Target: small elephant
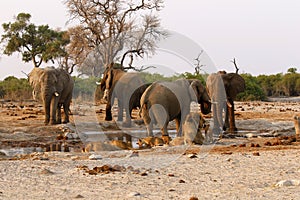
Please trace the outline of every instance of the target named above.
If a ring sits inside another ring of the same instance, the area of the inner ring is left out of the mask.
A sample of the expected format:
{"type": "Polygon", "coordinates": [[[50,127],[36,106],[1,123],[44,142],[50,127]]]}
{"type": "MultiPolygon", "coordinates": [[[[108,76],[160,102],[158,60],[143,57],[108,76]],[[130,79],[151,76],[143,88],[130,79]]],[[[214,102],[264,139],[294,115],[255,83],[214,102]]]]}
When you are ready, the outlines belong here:
{"type": "Polygon", "coordinates": [[[145,90],[150,84],[144,84],[138,73],[129,73],[124,71],[120,69],[109,68],[104,71],[103,77],[100,83],[101,90],[104,91],[104,97],[102,98],[107,98],[106,113],[105,120],[109,121],[113,119],[112,118],[111,108],[115,98],[117,98],[118,102],[118,121],[123,121],[123,109],[125,109],[126,117],[125,121],[123,124],[124,127],[131,127],[131,113],[134,108],[140,107],[140,100],[141,96],[145,90]]]}
{"type": "Polygon", "coordinates": [[[224,71],[219,72],[211,74],[207,77],[206,84],[207,90],[212,102],[213,120],[214,122],[213,133],[218,135],[222,132],[222,128],[225,132],[229,127],[229,132],[233,132],[238,131],[235,124],[234,109],[234,101],[237,95],[245,90],[245,81],[239,74],[233,73],[227,73],[224,71]],[[224,124],[222,112],[225,112],[225,122],[224,124]]]}
{"type": "Polygon", "coordinates": [[[153,136],[153,124],[157,124],[161,129],[163,137],[168,135],[167,128],[169,121],[175,120],[176,124],[177,136],[182,136],[182,131],[181,122],[186,116],[190,111],[190,105],[193,100],[201,104],[201,112],[207,115],[210,111],[210,100],[205,88],[199,80],[194,80],[180,79],[173,82],[156,82],[147,88],[143,94],[140,101],[141,106],[140,113],[139,113],[147,127],[148,136],[153,136]]]}
{"type": "Polygon", "coordinates": [[[65,115],[63,123],[69,123],[69,118],[70,104],[72,99],[72,95],[74,84],[74,82],[72,78],[65,70],[61,69],[57,69],[53,67],[39,68],[35,67],[29,74],[29,82],[33,89],[33,99],[38,97],[42,100],[45,112],[45,119],[44,124],[54,124],[61,123],[61,106],[63,106],[64,111],[65,115]]]}

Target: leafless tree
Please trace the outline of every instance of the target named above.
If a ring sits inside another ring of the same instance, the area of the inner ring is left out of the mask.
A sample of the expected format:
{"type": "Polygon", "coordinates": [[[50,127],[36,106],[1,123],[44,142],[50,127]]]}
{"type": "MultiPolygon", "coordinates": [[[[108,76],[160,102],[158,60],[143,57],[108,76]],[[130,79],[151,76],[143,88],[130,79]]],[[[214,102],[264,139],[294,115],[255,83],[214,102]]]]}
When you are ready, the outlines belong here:
{"type": "Polygon", "coordinates": [[[201,50],[201,51],[196,59],[195,59],[197,63],[195,65],[195,71],[196,75],[199,75],[202,68],[203,67],[206,65],[202,64],[201,63],[201,59],[200,58],[204,51],[205,50],[201,50]]]}
{"type": "Polygon", "coordinates": [[[111,63],[124,61],[127,55],[128,57],[133,59],[133,55],[142,57],[146,54],[150,55],[153,54],[156,48],[156,42],[168,34],[160,28],[160,20],[154,13],[162,8],[163,0],[89,0],[66,0],[65,3],[69,11],[70,16],[70,20],[79,20],[82,29],[84,33],[84,39],[89,45],[84,47],[89,49],[85,52],[91,53],[90,48],[97,52],[101,65],[105,67],[112,66],[111,63]]]}
{"type": "Polygon", "coordinates": [[[63,57],[58,58],[57,61],[60,67],[65,69],[66,70],[71,74],[74,70],[75,66],[82,65],[83,61],[84,62],[88,55],[92,50],[91,46],[88,43],[88,41],[86,37],[88,33],[86,32],[88,31],[83,30],[81,26],[76,26],[68,29],[65,36],[69,38],[70,42],[66,47],[65,51],[68,53],[63,57]]]}
{"type": "Polygon", "coordinates": [[[231,61],[234,65],[236,70],[236,74],[238,74],[239,69],[237,65],[236,60],[234,57],[232,61],[231,61]]]}

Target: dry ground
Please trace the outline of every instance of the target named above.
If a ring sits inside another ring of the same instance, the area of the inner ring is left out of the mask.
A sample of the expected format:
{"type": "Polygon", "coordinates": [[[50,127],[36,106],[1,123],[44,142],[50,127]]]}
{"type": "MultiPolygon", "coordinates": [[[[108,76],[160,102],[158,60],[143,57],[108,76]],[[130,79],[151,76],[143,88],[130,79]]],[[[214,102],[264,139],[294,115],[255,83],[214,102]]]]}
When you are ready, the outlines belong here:
{"type": "MultiPolygon", "coordinates": [[[[96,106],[86,103],[73,102],[71,124],[46,126],[42,123],[44,118],[42,106],[32,101],[16,102],[1,102],[0,125],[0,199],[73,199],[77,198],[96,199],[193,199],[246,199],[299,199],[300,184],[299,149],[300,139],[296,137],[292,117],[300,112],[300,99],[294,99],[290,102],[236,102],[236,115],[237,125],[240,131],[237,135],[228,135],[214,144],[202,146],[156,147],[152,149],[111,151],[92,153],[85,153],[81,151],[88,139],[83,137],[77,138],[77,133],[97,131],[97,127],[104,130],[129,132],[135,130],[139,132],[145,131],[145,126],[136,123],[132,129],[123,128],[114,122],[104,122],[104,105],[96,106]],[[277,183],[285,180],[289,182],[277,183]]],[[[209,114],[206,119],[211,121],[209,114]]]]}

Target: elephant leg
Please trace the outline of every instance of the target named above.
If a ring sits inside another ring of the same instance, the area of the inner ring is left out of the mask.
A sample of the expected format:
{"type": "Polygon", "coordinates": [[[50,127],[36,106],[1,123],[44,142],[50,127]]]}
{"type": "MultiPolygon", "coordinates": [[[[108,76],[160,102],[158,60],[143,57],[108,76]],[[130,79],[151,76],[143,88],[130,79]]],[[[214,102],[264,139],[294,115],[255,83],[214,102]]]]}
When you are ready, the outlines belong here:
{"type": "Polygon", "coordinates": [[[126,116],[125,120],[122,125],[124,127],[131,127],[131,118],[129,108],[127,108],[129,107],[125,108],[125,112],[126,116]]]}
{"type": "Polygon", "coordinates": [[[227,105],[225,108],[225,122],[223,126],[223,131],[226,131],[229,127],[229,108],[227,105]]]}
{"type": "Polygon", "coordinates": [[[168,132],[167,128],[168,124],[168,121],[166,121],[161,129],[162,136],[168,136],[169,135],[168,132]]]}
{"type": "Polygon", "coordinates": [[[111,110],[112,106],[112,102],[114,101],[114,96],[113,98],[111,93],[110,91],[107,97],[106,110],[105,108],[106,112],[105,119],[107,121],[111,121],[112,119],[112,114],[111,110]]]}
{"type": "Polygon", "coordinates": [[[111,105],[112,104],[108,103],[106,105],[106,113],[105,120],[107,121],[111,121],[112,120],[111,105]]]}
{"type": "Polygon", "coordinates": [[[213,113],[213,128],[212,130],[213,134],[218,136],[219,134],[220,136],[220,130],[221,132],[220,127],[219,118],[223,117],[217,112],[219,111],[221,113],[223,112],[220,110],[217,110],[217,106],[220,106],[215,104],[214,104],[212,109],[213,113]]]}
{"type": "Polygon", "coordinates": [[[64,112],[64,119],[62,123],[68,123],[69,122],[69,118],[70,104],[71,100],[66,100],[68,101],[64,102],[63,106],[64,112]]]}
{"type": "Polygon", "coordinates": [[[150,113],[150,109],[149,111],[146,104],[145,104],[139,109],[141,109],[140,112],[140,116],[142,117],[147,129],[147,133],[148,137],[153,136],[153,131],[154,117],[152,113],[150,113]]]}
{"type": "Polygon", "coordinates": [[[56,114],[56,122],[59,124],[61,124],[61,104],[58,104],[56,114]]]}
{"type": "Polygon", "coordinates": [[[123,102],[122,101],[118,99],[118,116],[117,121],[123,121],[123,102]]]}
{"type": "Polygon", "coordinates": [[[150,122],[150,123],[146,125],[148,137],[153,137],[153,122],[150,122]]]}
{"type": "Polygon", "coordinates": [[[236,132],[237,130],[235,123],[234,108],[234,103],[231,99],[230,102],[231,106],[232,107],[228,108],[229,120],[230,121],[229,126],[230,124],[229,128],[229,131],[232,132],[236,132]]]}
{"type": "Polygon", "coordinates": [[[176,129],[176,133],[177,137],[183,136],[182,135],[181,120],[180,118],[175,118],[174,121],[175,119],[176,129]]]}
{"type": "Polygon", "coordinates": [[[45,102],[44,105],[45,113],[45,117],[44,124],[47,125],[49,124],[50,120],[50,102],[45,102]]]}

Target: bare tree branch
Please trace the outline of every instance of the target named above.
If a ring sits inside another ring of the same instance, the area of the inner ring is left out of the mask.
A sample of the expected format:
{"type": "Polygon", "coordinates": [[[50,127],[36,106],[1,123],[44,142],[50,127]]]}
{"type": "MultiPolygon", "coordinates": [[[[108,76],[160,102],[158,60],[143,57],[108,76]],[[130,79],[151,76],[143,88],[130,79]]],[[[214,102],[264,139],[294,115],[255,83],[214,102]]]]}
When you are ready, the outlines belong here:
{"type": "Polygon", "coordinates": [[[234,57],[232,61],[231,61],[234,65],[236,70],[236,74],[238,74],[239,69],[237,65],[236,60],[234,57]]]}
{"type": "Polygon", "coordinates": [[[89,47],[98,52],[93,54],[100,56],[100,60],[104,67],[109,67],[111,63],[115,63],[119,61],[123,64],[126,56],[129,55],[143,56],[153,54],[156,48],[156,42],[162,38],[167,36],[167,33],[161,29],[158,17],[154,15],[154,11],[158,11],[162,8],[163,0],[92,0],[88,1],[78,0],[66,0],[65,3],[68,8],[70,16],[70,20],[79,20],[85,35],[80,36],[89,44],[83,48],[88,48],[87,52],[91,53],[89,47]],[[125,55],[119,55],[120,53],[125,51],[125,55]]]}
{"type": "Polygon", "coordinates": [[[201,50],[201,51],[196,59],[194,59],[198,62],[195,64],[195,71],[196,75],[199,75],[202,67],[206,66],[202,64],[201,65],[201,61],[200,57],[204,52],[204,50],[201,50]]]}

